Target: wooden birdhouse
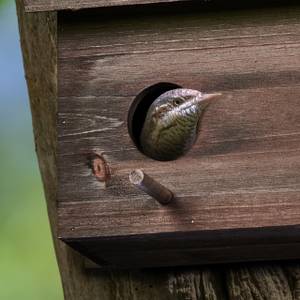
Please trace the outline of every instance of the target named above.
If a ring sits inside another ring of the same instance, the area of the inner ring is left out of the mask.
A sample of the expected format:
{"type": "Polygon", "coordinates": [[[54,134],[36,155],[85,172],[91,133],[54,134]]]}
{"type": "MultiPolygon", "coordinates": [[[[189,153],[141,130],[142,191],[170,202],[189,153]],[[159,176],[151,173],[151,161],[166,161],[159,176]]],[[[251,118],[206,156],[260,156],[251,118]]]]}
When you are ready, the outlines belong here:
{"type": "MultiPolygon", "coordinates": [[[[37,11],[58,10],[56,39],[57,60],[43,62],[47,65],[52,63],[57,66],[57,82],[55,143],[58,170],[56,203],[58,228],[57,236],[82,254],[100,265],[127,267],[175,266],[227,262],[299,258],[300,246],[300,8],[286,3],[263,6],[252,3],[247,7],[240,7],[231,0],[224,4],[218,1],[134,0],[89,0],[85,1],[61,0],[24,0],[27,13],[38,15],[37,11]],[[192,89],[207,93],[218,92],[223,94],[208,107],[202,117],[198,138],[191,150],[177,159],[168,161],[156,160],[144,154],[139,138],[149,106],[163,93],[178,88],[192,89]],[[155,186],[170,196],[169,203],[161,204],[155,186]]],[[[47,83],[49,74],[45,72],[41,75],[47,83]]],[[[44,129],[48,126],[48,120],[43,119],[44,129]]]]}

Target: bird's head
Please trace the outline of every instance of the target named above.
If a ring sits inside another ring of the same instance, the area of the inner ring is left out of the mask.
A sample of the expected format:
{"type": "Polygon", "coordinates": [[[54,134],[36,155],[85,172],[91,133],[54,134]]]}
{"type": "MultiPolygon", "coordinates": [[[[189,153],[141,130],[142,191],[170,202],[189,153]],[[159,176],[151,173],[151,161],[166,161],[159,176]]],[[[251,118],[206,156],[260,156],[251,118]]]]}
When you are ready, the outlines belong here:
{"type": "Polygon", "coordinates": [[[167,125],[175,120],[188,118],[198,121],[201,114],[208,105],[215,99],[221,95],[220,93],[202,93],[196,90],[190,89],[184,89],[181,88],[172,90],[166,92],[156,99],[150,107],[149,112],[154,121],[160,123],[167,125]]]}
{"type": "Polygon", "coordinates": [[[212,100],[221,95],[216,93],[212,94],[208,94],[202,93],[196,90],[180,88],[168,91],[158,97],[151,105],[148,111],[142,130],[140,140],[144,153],[153,158],[159,160],[172,160],[178,158],[189,150],[196,140],[202,113],[212,100]]]}

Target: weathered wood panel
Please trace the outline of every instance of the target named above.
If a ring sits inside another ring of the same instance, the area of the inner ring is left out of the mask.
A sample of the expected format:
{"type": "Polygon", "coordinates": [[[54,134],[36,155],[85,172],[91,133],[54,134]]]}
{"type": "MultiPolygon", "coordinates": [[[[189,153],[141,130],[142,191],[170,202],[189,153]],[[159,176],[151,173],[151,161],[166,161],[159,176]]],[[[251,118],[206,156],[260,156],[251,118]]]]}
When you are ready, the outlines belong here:
{"type": "Polygon", "coordinates": [[[184,232],[173,234],[147,235],[129,236],[121,238],[119,237],[103,239],[96,238],[68,240],[71,246],[79,250],[90,258],[97,262],[103,267],[126,268],[140,268],[141,264],[145,268],[176,266],[205,265],[233,262],[241,262],[270,260],[291,259],[297,258],[300,250],[300,243],[295,243],[295,239],[298,239],[297,229],[290,227],[284,227],[280,229],[276,228],[268,228],[264,230],[243,230],[227,231],[222,230],[218,231],[184,232]]]}
{"type": "MultiPolygon", "coordinates": [[[[241,5],[241,2],[236,0],[195,0],[197,1],[189,0],[23,0],[25,5],[25,10],[28,12],[46,11],[63,10],[75,10],[91,8],[106,7],[121,7],[126,6],[131,7],[140,5],[153,4],[172,4],[182,3],[186,5],[191,5],[195,6],[200,4],[205,6],[218,5],[218,6],[225,5],[226,7],[232,5],[241,5]]],[[[250,2],[250,5],[256,4],[265,5],[276,5],[281,3],[286,4],[287,0],[250,0],[248,3],[250,2]]],[[[287,2],[297,4],[297,0],[290,0],[287,2]]],[[[247,0],[243,1],[243,5],[247,4],[247,0]]]]}
{"type": "Polygon", "coordinates": [[[71,0],[24,0],[25,4],[25,8],[27,12],[41,11],[64,10],[69,10],[67,9],[75,10],[87,8],[106,7],[116,6],[149,4],[160,3],[182,2],[187,1],[192,1],[190,0],[81,0],[77,1],[71,0]]]}
{"type": "MultiPolygon", "coordinates": [[[[101,14],[61,14],[59,34],[59,102],[58,107],[59,175],[59,234],[64,240],[80,240],[84,238],[138,235],[142,237],[153,234],[160,240],[159,233],[194,232],[201,241],[201,232],[235,229],[232,233],[242,238],[241,229],[255,228],[267,232],[272,227],[294,226],[294,230],[298,230],[300,215],[300,102],[300,10],[298,6],[250,11],[216,12],[144,13],[135,18],[123,14],[116,20],[101,14]],[[208,108],[203,120],[199,139],[194,147],[186,156],[171,162],[159,162],[148,158],[138,151],[129,135],[127,126],[128,110],[134,98],[141,90],[159,82],[170,82],[185,87],[208,91],[222,91],[223,97],[208,108]],[[134,168],[140,168],[173,191],[177,200],[169,206],[161,206],[129,183],[128,174],[134,168]],[[104,156],[112,172],[111,179],[106,186],[98,182],[87,163],[89,153],[98,153],[104,156]]],[[[259,258],[259,247],[254,246],[250,237],[248,247],[249,258],[259,258]]],[[[233,260],[245,259],[246,255],[238,255],[236,250],[227,252],[233,260]]],[[[297,257],[296,251],[291,251],[289,256],[285,250],[280,252],[282,257],[297,257]]],[[[268,252],[265,245],[265,257],[278,258],[277,254],[268,252]]],[[[196,243],[185,251],[200,252],[196,243]]],[[[160,252],[162,258],[172,257],[169,252],[164,255],[160,252]]],[[[218,248],[217,239],[209,246],[218,248]]],[[[292,242],[300,242],[296,234],[292,242]]],[[[180,262],[171,259],[165,263],[180,262]]],[[[135,259],[140,256],[134,252],[135,259]]]]}

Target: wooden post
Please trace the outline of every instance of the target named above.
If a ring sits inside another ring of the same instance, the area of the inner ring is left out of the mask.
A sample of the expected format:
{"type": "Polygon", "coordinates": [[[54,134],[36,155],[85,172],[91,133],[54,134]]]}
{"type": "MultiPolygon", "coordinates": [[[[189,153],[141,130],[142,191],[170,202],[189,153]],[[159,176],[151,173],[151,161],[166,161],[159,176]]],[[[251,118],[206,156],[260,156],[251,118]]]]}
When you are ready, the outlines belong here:
{"type": "Polygon", "coordinates": [[[283,263],[270,263],[200,267],[131,271],[117,271],[85,270],[83,262],[83,258],[57,239],[56,230],[57,218],[56,209],[57,176],[56,153],[56,135],[57,81],[57,62],[56,58],[57,42],[56,38],[57,28],[57,16],[55,12],[30,13],[26,14],[21,0],[17,0],[17,8],[26,77],[29,91],[33,123],[37,154],[45,191],[53,237],[65,295],[65,299],[108,300],[118,299],[127,300],[171,300],[220,299],[247,300],[256,299],[287,300],[300,299],[300,266],[297,262],[283,263]]]}

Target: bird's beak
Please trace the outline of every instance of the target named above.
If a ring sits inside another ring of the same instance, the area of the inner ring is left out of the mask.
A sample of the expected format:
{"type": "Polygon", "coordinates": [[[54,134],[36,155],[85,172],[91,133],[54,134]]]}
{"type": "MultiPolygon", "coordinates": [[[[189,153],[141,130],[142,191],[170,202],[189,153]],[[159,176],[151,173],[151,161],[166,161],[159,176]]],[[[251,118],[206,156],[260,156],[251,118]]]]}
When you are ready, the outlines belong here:
{"type": "Polygon", "coordinates": [[[212,93],[210,94],[202,94],[202,96],[200,100],[199,98],[199,103],[202,104],[206,104],[204,105],[211,103],[211,101],[216,99],[220,97],[221,96],[223,95],[220,93],[212,93]]]}

